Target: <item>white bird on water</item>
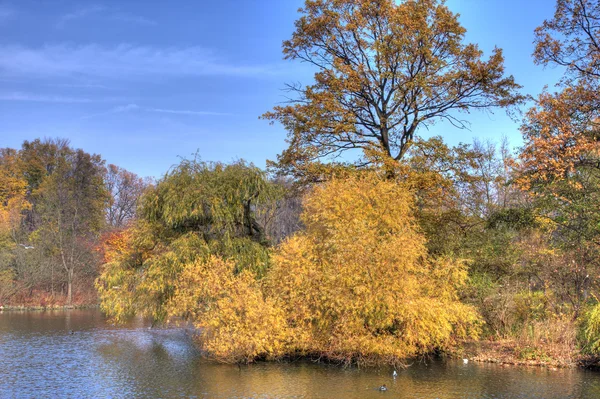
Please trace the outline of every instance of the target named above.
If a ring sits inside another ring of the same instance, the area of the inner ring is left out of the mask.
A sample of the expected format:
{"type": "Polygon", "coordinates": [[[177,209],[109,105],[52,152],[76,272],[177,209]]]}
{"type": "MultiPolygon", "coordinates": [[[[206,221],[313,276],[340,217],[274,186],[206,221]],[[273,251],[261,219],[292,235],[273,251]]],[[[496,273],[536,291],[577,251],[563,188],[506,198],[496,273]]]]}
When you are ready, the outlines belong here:
{"type": "Polygon", "coordinates": [[[464,364],[468,364],[469,360],[470,359],[464,358],[463,361],[464,364]]]}
{"type": "Polygon", "coordinates": [[[396,370],[394,370],[392,374],[393,378],[396,378],[398,375],[396,370]]]}

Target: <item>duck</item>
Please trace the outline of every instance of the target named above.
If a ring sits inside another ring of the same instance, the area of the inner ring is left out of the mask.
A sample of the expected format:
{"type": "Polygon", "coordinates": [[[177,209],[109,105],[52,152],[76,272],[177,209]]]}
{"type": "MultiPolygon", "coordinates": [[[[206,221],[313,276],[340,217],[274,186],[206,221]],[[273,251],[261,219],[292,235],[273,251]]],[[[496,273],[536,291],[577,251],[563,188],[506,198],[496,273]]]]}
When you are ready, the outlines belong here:
{"type": "Polygon", "coordinates": [[[398,375],[396,370],[394,370],[392,374],[393,378],[396,378],[398,375]]]}
{"type": "Polygon", "coordinates": [[[380,391],[387,391],[388,388],[387,388],[385,384],[384,384],[377,389],[380,391]]]}
{"type": "Polygon", "coordinates": [[[468,358],[464,358],[463,361],[464,364],[468,364],[469,360],[468,358]]]}

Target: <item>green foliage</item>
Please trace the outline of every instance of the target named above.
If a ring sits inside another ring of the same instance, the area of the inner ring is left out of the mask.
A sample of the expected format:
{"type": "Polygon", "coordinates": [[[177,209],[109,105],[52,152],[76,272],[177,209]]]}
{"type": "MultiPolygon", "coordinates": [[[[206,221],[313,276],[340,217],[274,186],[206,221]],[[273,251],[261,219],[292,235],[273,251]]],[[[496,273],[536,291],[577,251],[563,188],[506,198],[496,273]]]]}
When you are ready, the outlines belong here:
{"type": "Polygon", "coordinates": [[[183,160],[180,164],[164,176],[155,186],[148,189],[140,201],[139,219],[126,233],[124,249],[107,263],[97,283],[104,311],[115,319],[120,321],[134,314],[145,315],[157,321],[164,321],[175,313],[168,305],[175,294],[178,279],[188,264],[207,261],[210,256],[216,256],[235,263],[232,273],[249,272],[257,278],[264,275],[269,265],[268,241],[264,228],[256,221],[256,208],[280,198],[280,190],[257,168],[242,161],[228,165],[217,163],[206,163],[195,160],[183,160]]]}
{"type": "Polygon", "coordinates": [[[581,323],[582,327],[582,338],[584,350],[590,353],[596,354],[600,353],[600,304],[596,304],[590,308],[583,314],[581,323]]]}
{"type": "Polygon", "coordinates": [[[255,208],[277,198],[278,193],[275,186],[267,180],[263,172],[259,169],[242,161],[228,165],[220,163],[206,163],[195,160],[183,160],[179,165],[165,175],[163,179],[143,196],[141,203],[140,216],[150,222],[156,222],[173,231],[183,231],[196,230],[205,235],[208,240],[214,237],[230,237],[249,236],[260,242],[267,240],[262,229],[254,219],[255,208]]]}
{"type": "Polygon", "coordinates": [[[518,231],[523,229],[540,227],[533,210],[530,208],[520,207],[518,208],[507,208],[499,210],[491,215],[487,220],[487,227],[490,229],[509,229],[518,231]]]}

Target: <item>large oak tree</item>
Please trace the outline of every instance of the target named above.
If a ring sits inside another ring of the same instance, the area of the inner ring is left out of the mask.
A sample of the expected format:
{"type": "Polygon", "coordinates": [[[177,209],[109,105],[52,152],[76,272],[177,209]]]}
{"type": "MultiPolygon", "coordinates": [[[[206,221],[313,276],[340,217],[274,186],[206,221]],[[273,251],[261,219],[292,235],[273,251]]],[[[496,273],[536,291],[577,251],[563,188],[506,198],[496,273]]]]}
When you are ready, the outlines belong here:
{"type": "Polygon", "coordinates": [[[511,76],[505,76],[502,51],[496,47],[488,60],[484,60],[482,51],[474,44],[464,44],[465,29],[460,25],[457,14],[452,13],[440,0],[410,0],[398,2],[391,0],[307,0],[291,39],[283,43],[284,58],[306,62],[316,68],[314,83],[307,86],[288,85],[295,97],[285,105],[277,106],[262,117],[279,122],[288,130],[288,147],[279,157],[276,165],[284,172],[301,175],[316,161],[322,161],[341,156],[346,160],[353,159],[358,167],[383,159],[402,160],[420,128],[444,119],[460,129],[468,125],[458,114],[474,109],[511,106],[523,100],[517,91],[520,87],[511,76]],[[344,153],[359,149],[359,154],[348,155],[344,153]]]}

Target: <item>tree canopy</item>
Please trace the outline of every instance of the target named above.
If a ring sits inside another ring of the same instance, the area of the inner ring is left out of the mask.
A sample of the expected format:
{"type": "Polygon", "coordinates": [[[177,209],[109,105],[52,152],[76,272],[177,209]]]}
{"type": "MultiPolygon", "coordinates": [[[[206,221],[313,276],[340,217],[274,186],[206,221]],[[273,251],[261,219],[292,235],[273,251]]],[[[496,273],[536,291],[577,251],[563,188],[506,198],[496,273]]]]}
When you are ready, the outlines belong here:
{"type": "Polygon", "coordinates": [[[262,117],[281,122],[288,132],[288,148],[279,156],[276,165],[284,173],[303,175],[317,161],[357,159],[354,165],[363,166],[371,163],[374,157],[390,158],[397,161],[402,159],[421,128],[443,119],[462,129],[468,123],[459,117],[459,112],[496,107],[508,107],[519,103],[523,98],[518,92],[519,86],[511,76],[505,76],[502,51],[496,47],[488,60],[484,60],[482,51],[474,44],[464,44],[465,30],[460,24],[457,17],[439,0],[406,1],[380,0],[307,0],[292,37],[283,44],[285,58],[307,62],[317,69],[313,84],[303,87],[299,85],[288,86],[293,96],[289,104],[277,106],[262,117]],[[358,154],[345,154],[353,150],[359,150],[358,154]]]}
{"type": "Polygon", "coordinates": [[[104,310],[117,319],[123,319],[133,314],[142,314],[161,322],[173,313],[168,311],[170,301],[175,291],[175,285],[186,264],[196,261],[204,262],[212,255],[234,262],[236,272],[248,270],[258,276],[264,274],[269,263],[267,238],[264,227],[257,222],[256,213],[260,206],[276,199],[279,194],[277,189],[259,169],[242,161],[228,165],[220,163],[207,163],[194,160],[183,160],[180,164],[167,173],[154,187],[149,188],[141,198],[138,218],[135,224],[122,234],[109,240],[107,249],[109,261],[98,281],[98,287],[104,310]]]}

